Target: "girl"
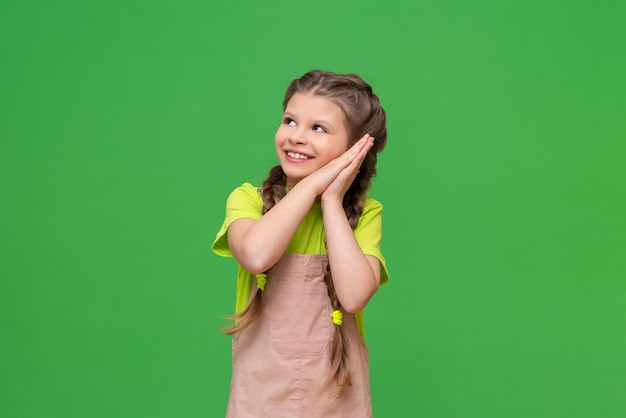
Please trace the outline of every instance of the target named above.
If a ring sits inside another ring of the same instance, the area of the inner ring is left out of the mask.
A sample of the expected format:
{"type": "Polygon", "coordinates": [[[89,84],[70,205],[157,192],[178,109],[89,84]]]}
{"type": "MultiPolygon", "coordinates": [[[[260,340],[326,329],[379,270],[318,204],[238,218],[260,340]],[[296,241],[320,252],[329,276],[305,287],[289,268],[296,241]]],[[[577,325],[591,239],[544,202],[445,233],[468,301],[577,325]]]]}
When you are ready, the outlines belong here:
{"type": "Polygon", "coordinates": [[[375,174],[376,155],[386,144],[386,115],[370,86],[357,75],[312,71],[290,82],[285,95],[283,119],[275,135],[275,146],[280,165],[273,167],[260,189],[245,183],[230,194],[226,207],[226,218],[213,244],[213,251],[222,256],[234,256],[239,263],[235,324],[224,331],[236,335],[233,341],[233,372],[227,417],[362,417],[372,416],[367,351],[363,338],[362,310],[378,288],[388,280],[386,265],[380,250],[382,205],[365,195],[375,174]]]}

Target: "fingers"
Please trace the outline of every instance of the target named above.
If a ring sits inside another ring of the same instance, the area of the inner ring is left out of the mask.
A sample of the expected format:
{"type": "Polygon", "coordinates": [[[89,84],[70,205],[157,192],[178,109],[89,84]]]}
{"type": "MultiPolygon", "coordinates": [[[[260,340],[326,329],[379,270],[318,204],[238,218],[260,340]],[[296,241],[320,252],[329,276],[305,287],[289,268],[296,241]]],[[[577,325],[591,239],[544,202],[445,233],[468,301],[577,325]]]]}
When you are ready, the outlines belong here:
{"type": "Polygon", "coordinates": [[[366,134],[358,140],[355,144],[337,159],[337,160],[341,161],[341,164],[344,168],[351,164],[355,159],[363,159],[373,144],[374,139],[370,134],[366,134]]]}
{"type": "Polygon", "coordinates": [[[348,179],[350,184],[353,181],[359,171],[360,167],[368,152],[372,147],[374,142],[374,138],[368,135],[367,135],[362,138],[364,141],[358,149],[358,152],[351,160],[348,165],[346,165],[338,177],[342,176],[348,179]]]}
{"type": "Polygon", "coordinates": [[[373,144],[374,139],[371,135],[367,134],[366,134],[358,140],[348,151],[356,157],[366,146],[368,149],[372,147],[367,145],[369,144],[373,144]]]}
{"type": "Polygon", "coordinates": [[[357,143],[364,141],[360,145],[358,152],[354,157],[350,165],[355,169],[358,170],[362,162],[369,151],[372,147],[374,143],[374,137],[373,137],[368,134],[361,138],[357,143]]]}
{"type": "Polygon", "coordinates": [[[374,138],[366,134],[350,151],[357,152],[340,171],[333,180],[326,188],[323,193],[323,198],[328,199],[336,198],[341,200],[357,176],[362,163],[366,155],[373,145],[374,138]]]}
{"type": "Polygon", "coordinates": [[[321,181],[320,186],[320,193],[324,191],[331,183],[335,182],[342,184],[347,182],[347,186],[352,183],[367,153],[372,147],[374,142],[374,138],[368,134],[362,137],[349,149],[340,156],[330,162],[316,172],[315,178],[321,181]]]}

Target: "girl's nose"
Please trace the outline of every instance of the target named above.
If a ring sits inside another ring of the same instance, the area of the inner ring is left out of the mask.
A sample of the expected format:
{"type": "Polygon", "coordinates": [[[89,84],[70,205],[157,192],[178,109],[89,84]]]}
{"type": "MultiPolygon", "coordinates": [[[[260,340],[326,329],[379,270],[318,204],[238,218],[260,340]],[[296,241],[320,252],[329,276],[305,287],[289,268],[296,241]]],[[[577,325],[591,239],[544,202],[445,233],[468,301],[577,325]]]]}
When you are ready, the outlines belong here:
{"type": "Polygon", "coordinates": [[[290,136],[289,141],[294,144],[303,144],[307,142],[304,133],[299,130],[295,130],[290,136]]]}

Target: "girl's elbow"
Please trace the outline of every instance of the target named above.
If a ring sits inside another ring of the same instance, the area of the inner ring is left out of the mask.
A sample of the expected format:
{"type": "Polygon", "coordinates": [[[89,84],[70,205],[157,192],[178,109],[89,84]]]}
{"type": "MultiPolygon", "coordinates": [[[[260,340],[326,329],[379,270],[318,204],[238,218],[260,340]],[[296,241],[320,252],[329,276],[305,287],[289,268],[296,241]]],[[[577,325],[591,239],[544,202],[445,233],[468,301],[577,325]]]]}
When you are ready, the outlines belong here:
{"type": "Polygon", "coordinates": [[[253,260],[239,261],[243,268],[247,271],[252,274],[257,274],[264,273],[270,267],[265,267],[265,264],[259,260],[251,259],[253,260]]]}
{"type": "Polygon", "coordinates": [[[242,263],[242,265],[246,271],[254,275],[262,273],[266,272],[262,269],[261,268],[257,268],[253,266],[247,265],[243,265],[242,263]]]}
{"type": "Polygon", "coordinates": [[[378,288],[374,288],[365,291],[361,293],[354,293],[347,296],[339,299],[342,307],[346,312],[351,313],[355,313],[360,311],[364,309],[371,298],[374,294],[378,288]]]}
{"type": "Polygon", "coordinates": [[[236,257],[240,265],[247,271],[252,274],[258,274],[266,272],[270,268],[276,263],[258,254],[253,254],[247,255],[244,253],[239,256],[241,257],[236,257]]]}
{"type": "Polygon", "coordinates": [[[361,310],[365,307],[366,304],[361,304],[355,303],[353,304],[342,304],[342,308],[347,312],[353,314],[361,310]]]}
{"type": "Polygon", "coordinates": [[[355,313],[360,311],[364,309],[370,299],[371,295],[366,296],[350,298],[344,302],[341,303],[342,307],[346,312],[351,313],[355,313]]]}

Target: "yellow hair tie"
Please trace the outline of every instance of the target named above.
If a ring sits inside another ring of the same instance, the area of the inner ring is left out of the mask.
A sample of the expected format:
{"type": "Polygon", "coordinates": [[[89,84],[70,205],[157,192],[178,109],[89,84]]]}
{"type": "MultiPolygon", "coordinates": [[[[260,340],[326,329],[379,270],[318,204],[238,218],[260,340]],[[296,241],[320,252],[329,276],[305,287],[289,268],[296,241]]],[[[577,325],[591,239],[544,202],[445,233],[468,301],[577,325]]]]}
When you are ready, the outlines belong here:
{"type": "Polygon", "coordinates": [[[256,275],[257,283],[257,288],[261,290],[262,291],[264,291],[267,280],[266,275],[265,273],[261,273],[256,275]]]}
{"type": "Polygon", "coordinates": [[[342,325],[342,318],[343,316],[341,311],[339,310],[334,310],[332,313],[333,323],[337,325],[342,325]]]}

